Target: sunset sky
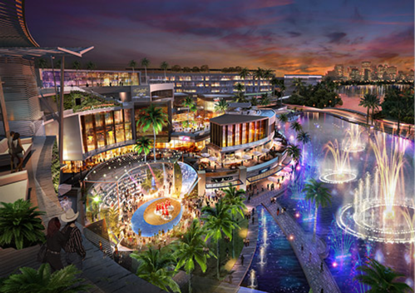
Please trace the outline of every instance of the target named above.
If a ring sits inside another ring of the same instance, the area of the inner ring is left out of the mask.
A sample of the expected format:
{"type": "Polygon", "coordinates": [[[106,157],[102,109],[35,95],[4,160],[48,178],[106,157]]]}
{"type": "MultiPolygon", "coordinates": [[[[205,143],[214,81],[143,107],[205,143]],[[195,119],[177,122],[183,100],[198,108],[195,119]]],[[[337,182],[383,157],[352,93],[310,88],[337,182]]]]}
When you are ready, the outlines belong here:
{"type": "Polygon", "coordinates": [[[260,67],[274,69],[278,75],[294,73],[324,74],[338,63],[353,65],[368,60],[375,64],[384,63],[398,66],[400,70],[414,69],[414,1],[408,0],[389,1],[315,0],[234,0],[230,1],[188,0],[159,1],[155,0],[120,0],[116,1],[94,0],[78,0],[64,1],[39,0],[26,2],[26,19],[31,34],[41,46],[95,46],[94,50],[86,54],[82,62],[94,61],[99,69],[125,69],[132,58],[138,62],[145,56],[151,61],[150,67],[158,67],[163,60],[172,65],[191,66],[207,64],[211,68],[238,66],[252,68],[260,67]]]}

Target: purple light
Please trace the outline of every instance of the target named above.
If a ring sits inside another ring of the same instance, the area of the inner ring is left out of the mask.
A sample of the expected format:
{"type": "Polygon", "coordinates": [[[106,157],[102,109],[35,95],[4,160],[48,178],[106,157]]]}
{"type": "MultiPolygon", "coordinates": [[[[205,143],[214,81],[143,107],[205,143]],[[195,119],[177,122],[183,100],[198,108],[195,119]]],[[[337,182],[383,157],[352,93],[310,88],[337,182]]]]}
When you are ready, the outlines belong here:
{"type": "Polygon", "coordinates": [[[301,168],[300,166],[297,166],[297,167],[298,172],[301,168]]]}
{"type": "Polygon", "coordinates": [[[295,215],[296,218],[299,218],[300,216],[301,215],[297,212],[295,215]]]}
{"type": "Polygon", "coordinates": [[[332,265],[333,267],[337,267],[337,262],[333,262],[332,265]]]}

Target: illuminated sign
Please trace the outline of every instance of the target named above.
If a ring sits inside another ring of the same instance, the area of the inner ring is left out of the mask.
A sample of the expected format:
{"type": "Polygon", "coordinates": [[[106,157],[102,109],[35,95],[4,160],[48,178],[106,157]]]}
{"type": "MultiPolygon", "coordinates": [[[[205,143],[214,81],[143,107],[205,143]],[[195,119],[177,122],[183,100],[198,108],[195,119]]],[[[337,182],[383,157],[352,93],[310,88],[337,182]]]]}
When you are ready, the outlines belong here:
{"type": "Polygon", "coordinates": [[[131,93],[132,91],[132,97],[139,97],[137,98],[148,96],[149,98],[150,94],[150,91],[149,86],[132,86],[131,93]]]}
{"type": "Polygon", "coordinates": [[[261,174],[271,169],[269,168],[271,167],[268,167],[259,171],[259,174],[261,174]]]}
{"type": "Polygon", "coordinates": [[[190,137],[186,136],[179,136],[179,140],[184,141],[190,141],[190,137]]]}

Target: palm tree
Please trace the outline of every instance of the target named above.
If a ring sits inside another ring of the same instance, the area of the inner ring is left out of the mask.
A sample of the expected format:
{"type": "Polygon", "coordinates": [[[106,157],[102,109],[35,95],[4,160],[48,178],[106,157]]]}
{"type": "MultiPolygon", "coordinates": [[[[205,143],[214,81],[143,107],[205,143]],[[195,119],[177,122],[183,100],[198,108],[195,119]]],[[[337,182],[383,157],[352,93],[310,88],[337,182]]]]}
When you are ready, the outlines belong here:
{"type": "Polygon", "coordinates": [[[217,242],[217,278],[220,279],[220,239],[222,238],[223,234],[232,239],[232,231],[234,228],[239,226],[235,223],[234,223],[229,212],[228,212],[230,207],[221,199],[216,204],[214,209],[209,206],[205,206],[202,210],[202,212],[205,216],[201,218],[206,222],[205,225],[208,233],[206,237],[206,241],[210,237],[217,242]]]}
{"type": "Polygon", "coordinates": [[[299,78],[295,78],[293,81],[293,85],[296,87],[297,91],[297,95],[301,94],[300,93],[300,89],[304,86],[304,82],[299,78]]]}
{"type": "Polygon", "coordinates": [[[357,267],[357,269],[360,273],[353,278],[358,281],[371,287],[371,289],[365,292],[373,293],[372,292],[400,293],[405,292],[413,292],[413,290],[408,284],[401,282],[396,282],[396,279],[406,276],[403,274],[395,271],[391,268],[383,265],[374,259],[368,259],[365,265],[357,267]]]}
{"type": "Polygon", "coordinates": [[[241,83],[237,83],[237,86],[236,84],[235,88],[238,92],[239,95],[243,93],[241,92],[245,89],[244,87],[241,83]]]}
{"type": "Polygon", "coordinates": [[[286,88],[284,82],[284,80],[282,79],[280,80],[278,80],[278,86],[280,89],[280,104],[282,107],[282,98],[284,95],[286,88]]]}
{"type": "Polygon", "coordinates": [[[293,145],[289,144],[286,149],[287,150],[287,154],[291,157],[294,162],[298,163],[301,158],[301,151],[297,145],[293,145]]]}
{"type": "Polygon", "coordinates": [[[369,103],[372,111],[371,116],[371,123],[373,126],[374,117],[374,113],[375,109],[377,109],[380,105],[380,98],[376,95],[371,95],[369,99],[369,103]]]}
{"type": "Polygon", "coordinates": [[[258,99],[254,96],[253,95],[250,101],[251,105],[253,106],[257,106],[258,104],[258,99]]]}
{"type": "Polygon", "coordinates": [[[183,106],[186,107],[188,107],[187,121],[188,123],[190,119],[189,118],[189,114],[192,109],[192,111],[196,110],[196,108],[194,102],[194,101],[191,96],[187,96],[184,100],[183,102],[183,106]]]}
{"type": "Polygon", "coordinates": [[[176,262],[174,257],[171,252],[167,251],[162,251],[149,247],[148,251],[142,252],[135,252],[129,255],[140,263],[137,269],[136,275],[141,278],[150,283],[166,291],[169,291],[168,288],[174,292],[181,292],[179,286],[172,278],[176,274],[175,265],[176,262]]]}
{"type": "Polygon", "coordinates": [[[264,70],[258,67],[259,68],[255,71],[254,76],[254,77],[258,79],[258,92],[260,92],[260,79],[264,77],[264,70]]]}
{"type": "Polygon", "coordinates": [[[167,78],[166,77],[166,70],[168,69],[169,65],[167,62],[163,61],[160,66],[161,69],[164,70],[164,76],[165,82],[167,78]]]}
{"type": "Polygon", "coordinates": [[[393,104],[391,109],[389,113],[395,117],[396,117],[397,121],[397,135],[401,134],[400,133],[400,122],[407,114],[407,113],[409,106],[402,98],[398,99],[393,104]]]}
{"type": "Polygon", "coordinates": [[[278,120],[282,123],[284,123],[288,122],[288,116],[285,114],[281,114],[278,116],[278,120]]]}
{"type": "Polygon", "coordinates": [[[134,146],[134,150],[139,156],[143,151],[145,161],[146,163],[146,157],[148,153],[149,155],[150,150],[151,142],[149,138],[144,136],[141,136],[140,138],[136,140],[136,145],[134,146]]]}
{"type": "MultiPolygon", "coordinates": [[[[243,217],[244,215],[242,210],[246,210],[246,207],[244,203],[243,203],[245,195],[245,191],[242,189],[237,190],[237,188],[236,187],[232,187],[232,186],[229,182],[229,187],[226,189],[222,189],[225,193],[224,200],[226,204],[230,206],[230,211],[232,215],[232,221],[235,221],[235,217],[239,214],[243,217]]],[[[232,257],[234,260],[235,256],[235,239],[233,234],[235,229],[233,229],[232,234],[232,257]]]]}
{"type": "Polygon", "coordinates": [[[152,104],[147,108],[145,109],[143,115],[140,116],[137,122],[137,127],[143,127],[143,131],[146,132],[152,125],[154,136],[154,149],[153,147],[154,155],[154,160],[156,163],[156,134],[158,134],[167,123],[169,123],[167,114],[163,112],[162,108],[156,108],[154,104],[152,104]]]}
{"type": "Polygon", "coordinates": [[[148,84],[147,75],[147,67],[149,66],[150,62],[146,57],[142,59],[141,62],[141,66],[144,67],[145,67],[145,74],[146,80],[146,84],[148,84]]]}
{"type": "Polygon", "coordinates": [[[291,123],[291,129],[292,129],[298,133],[298,132],[302,131],[302,127],[300,123],[296,121],[295,121],[291,123]]]}
{"type": "Polygon", "coordinates": [[[263,106],[266,106],[270,104],[270,98],[265,94],[263,94],[261,98],[260,104],[263,106]]]}
{"type": "Polygon", "coordinates": [[[215,111],[222,111],[223,113],[228,109],[228,105],[227,101],[222,99],[223,100],[221,100],[215,104],[215,108],[214,106],[215,111]]]}
{"type": "Polygon", "coordinates": [[[247,101],[243,95],[239,94],[238,94],[234,96],[234,102],[237,103],[243,103],[247,102],[247,101]]]}
{"type": "Polygon", "coordinates": [[[183,267],[189,276],[189,281],[188,292],[191,293],[192,291],[191,281],[192,279],[192,273],[195,267],[195,262],[199,265],[203,273],[207,270],[207,258],[215,255],[208,249],[205,239],[204,241],[205,230],[201,227],[199,219],[194,219],[191,225],[186,232],[173,243],[174,256],[177,260],[176,271],[183,267]]]}
{"type": "Polygon", "coordinates": [[[246,67],[242,69],[239,74],[239,77],[244,80],[245,91],[246,93],[246,76],[247,78],[250,74],[249,70],[246,67]]]}
{"type": "Polygon", "coordinates": [[[17,249],[21,249],[40,243],[44,242],[45,237],[43,231],[45,228],[42,224],[40,216],[45,214],[45,212],[37,211],[37,207],[32,207],[31,201],[26,201],[22,199],[19,199],[13,203],[0,202],[4,206],[0,208],[0,246],[4,248],[9,247],[13,247],[17,249]]]}
{"type": "Polygon", "coordinates": [[[3,283],[0,289],[0,292],[5,293],[13,293],[17,292],[22,293],[29,293],[36,292],[53,293],[57,292],[64,293],[88,292],[91,287],[89,284],[83,284],[84,280],[77,277],[81,272],[73,265],[70,265],[56,271],[51,274],[51,270],[49,264],[42,264],[38,270],[28,267],[23,267],[19,269],[21,273],[10,275],[3,283]]]}
{"type": "Polygon", "coordinates": [[[331,204],[331,197],[330,190],[322,185],[325,183],[318,181],[314,179],[310,179],[303,189],[302,191],[305,192],[305,200],[312,203],[314,202],[316,207],[315,212],[314,220],[313,239],[313,243],[315,243],[316,236],[317,214],[319,206],[325,207],[331,204]]]}
{"type": "Polygon", "coordinates": [[[301,130],[302,131],[298,132],[297,137],[296,136],[297,141],[301,142],[303,146],[302,153],[303,156],[304,152],[304,148],[305,144],[309,143],[311,141],[310,137],[308,133],[301,130]]]}
{"type": "Polygon", "coordinates": [[[367,108],[367,116],[366,123],[369,124],[369,111],[371,107],[372,109],[373,103],[371,102],[373,99],[372,94],[366,94],[360,99],[359,106],[361,106],[367,108]]]}
{"type": "MultiPolygon", "coordinates": [[[[76,70],[76,76],[78,71],[81,67],[81,63],[77,60],[74,60],[76,61],[73,61],[72,66],[72,68],[76,70]]],[[[78,85],[78,78],[77,80],[77,87],[78,85]]]]}

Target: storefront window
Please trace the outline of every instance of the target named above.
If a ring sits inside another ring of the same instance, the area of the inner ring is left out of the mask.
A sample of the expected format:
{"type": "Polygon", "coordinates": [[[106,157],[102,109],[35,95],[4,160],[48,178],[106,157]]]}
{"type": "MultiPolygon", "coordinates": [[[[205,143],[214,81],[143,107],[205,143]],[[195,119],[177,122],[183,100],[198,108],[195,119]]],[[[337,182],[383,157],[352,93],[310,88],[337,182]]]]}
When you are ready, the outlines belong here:
{"type": "Polygon", "coordinates": [[[85,115],[84,118],[83,133],[84,131],[85,137],[83,134],[83,138],[84,136],[86,140],[87,152],[94,150],[96,148],[95,143],[96,145],[94,130],[94,123],[93,125],[94,116],[92,115],[85,115]]]}
{"type": "Polygon", "coordinates": [[[227,125],[227,132],[228,146],[233,146],[234,144],[233,127],[233,125],[227,125]]]}
{"type": "Polygon", "coordinates": [[[250,122],[249,125],[249,143],[253,142],[255,139],[254,140],[255,132],[255,126],[254,122],[250,122]]]}
{"type": "Polygon", "coordinates": [[[115,141],[114,136],[115,138],[113,119],[113,112],[106,112],[105,114],[106,132],[106,137],[107,145],[110,145],[115,143],[115,141]]]}
{"type": "Polygon", "coordinates": [[[132,140],[132,134],[131,117],[131,109],[125,109],[124,112],[125,131],[126,136],[126,140],[132,140]]]}
{"type": "Polygon", "coordinates": [[[96,132],[97,146],[98,148],[103,147],[107,144],[105,144],[104,125],[104,114],[102,113],[98,113],[93,116],[95,116],[96,132]]]}
{"type": "Polygon", "coordinates": [[[247,125],[248,124],[244,123],[241,125],[242,129],[242,144],[246,144],[247,142],[247,125]]]}
{"type": "Polygon", "coordinates": [[[236,124],[235,127],[235,144],[233,145],[238,145],[242,144],[240,142],[240,130],[241,124],[236,124]]]}
{"type": "Polygon", "coordinates": [[[120,111],[114,111],[114,121],[116,133],[116,142],[120,143],[125,141],[125,132],[123,122],[123,110],[118,110],[120,111]]]}

